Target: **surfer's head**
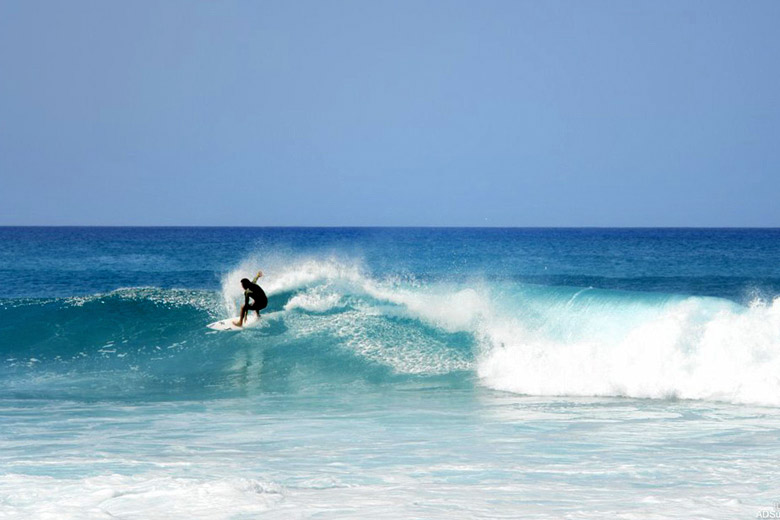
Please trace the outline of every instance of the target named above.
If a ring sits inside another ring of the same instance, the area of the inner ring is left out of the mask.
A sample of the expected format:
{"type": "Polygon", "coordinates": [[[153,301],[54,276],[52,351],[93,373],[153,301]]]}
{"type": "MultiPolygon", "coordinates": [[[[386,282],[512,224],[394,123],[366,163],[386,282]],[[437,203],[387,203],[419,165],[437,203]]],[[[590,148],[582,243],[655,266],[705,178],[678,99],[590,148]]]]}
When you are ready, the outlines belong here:
{"type": "Polygon", "coordinates": [[[245,278],[244,278],[240,280],[240,282],[243,288],[245,289],[249,288],[250,284],[251,283],[249,279],[245,278]]]}

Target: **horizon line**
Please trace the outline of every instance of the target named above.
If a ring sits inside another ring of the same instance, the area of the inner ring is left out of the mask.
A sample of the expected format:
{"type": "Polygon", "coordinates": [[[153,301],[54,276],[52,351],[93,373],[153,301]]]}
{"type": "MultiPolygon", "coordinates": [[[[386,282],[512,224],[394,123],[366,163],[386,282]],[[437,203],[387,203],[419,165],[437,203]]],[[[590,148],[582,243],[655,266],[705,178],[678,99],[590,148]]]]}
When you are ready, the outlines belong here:
{"type": "Polygon", "coordinates": [[[516,226],[444,225],[259,225],[255,226],[241,225],[201,225],[175,224],[171,225],[155,224],[28,224],[12,225],[0,224],[0,229],[18,228],[143,228],[172,229],[176,228],[225,229],[573,229],[667,229],[672,230],[695,229],[726,230],[745,230],[754,229],[775,230],[780,229],[780,226],[654,226],[650,225],[628,226],[604,226],[600,225],[566,226],[543,225],[539,226],[516,226]]]}

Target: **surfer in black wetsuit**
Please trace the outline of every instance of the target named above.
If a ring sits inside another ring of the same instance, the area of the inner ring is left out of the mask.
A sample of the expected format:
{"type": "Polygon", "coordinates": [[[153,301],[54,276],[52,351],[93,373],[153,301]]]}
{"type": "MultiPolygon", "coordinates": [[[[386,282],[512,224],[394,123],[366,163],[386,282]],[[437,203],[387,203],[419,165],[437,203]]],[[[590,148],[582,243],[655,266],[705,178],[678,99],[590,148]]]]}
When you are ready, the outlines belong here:
{"type": "Polygon", "coordinates": [[[264,275],[259,271],[252,281],[246,278],[241,280],[241,284],[244,289],[245,301],[242,307],[239,320],[232,323],[236,326],[242,327],[246,320],[249,311],[253,310],[260,316],[260,310],[266,308],[268,301],[266,294],[260,286],[256,284],[257,280],[264,275]],[[249,303],[250,298],[253,300],[252,304],[249,303]]]}

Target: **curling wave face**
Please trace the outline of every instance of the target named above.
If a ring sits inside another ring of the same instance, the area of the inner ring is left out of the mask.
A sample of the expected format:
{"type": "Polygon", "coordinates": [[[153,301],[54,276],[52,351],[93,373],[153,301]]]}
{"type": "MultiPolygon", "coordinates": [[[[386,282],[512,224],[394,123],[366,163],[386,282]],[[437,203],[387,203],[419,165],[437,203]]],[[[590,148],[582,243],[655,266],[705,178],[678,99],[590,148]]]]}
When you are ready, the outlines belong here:
{"type": "Polygon", "coordinates": [[[448,385],[479,384],[494,389],[529,395],[588,396],[701,399],[780,406],[780,302],[756,300],[747,306],[718,298],[533,285],[511,280],[422,281],[411,276],[375,277],[358,261],[343,258],[295,257],[262,258],[267,277],[260,280],[271,301],[260,326],[240,333],[214,333],[205,328],[207,322],[233,315],[242,295],[238,280],[262,263],[251,255],[236,268],[223,275],[221,291],[147,288],[128,288],[90,296],[35,300],[14,298],[0,301],[2,392],[10,395],[81,398],[136,396],[219,395],[252,392],[302,392],[325,386],[352,384],[387,384],[412,378],[433,378],[448,385]]]}

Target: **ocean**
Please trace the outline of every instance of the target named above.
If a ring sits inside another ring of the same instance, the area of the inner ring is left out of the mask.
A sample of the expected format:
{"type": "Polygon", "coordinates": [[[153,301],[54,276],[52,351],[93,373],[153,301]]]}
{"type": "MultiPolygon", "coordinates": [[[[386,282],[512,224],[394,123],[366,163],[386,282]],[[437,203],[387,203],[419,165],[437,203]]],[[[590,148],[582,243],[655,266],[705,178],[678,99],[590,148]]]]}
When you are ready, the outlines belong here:
{"type": "Polygon", "coordinates": [[[0,228],[0,519],[563,519],[780,518],[780,229],[223,228],[0,228]],[[269,305],[258,325],[239,332],[209,330],[206,324],[234,315],[243,295],[239,280],[260,270],[269,305]]]}

